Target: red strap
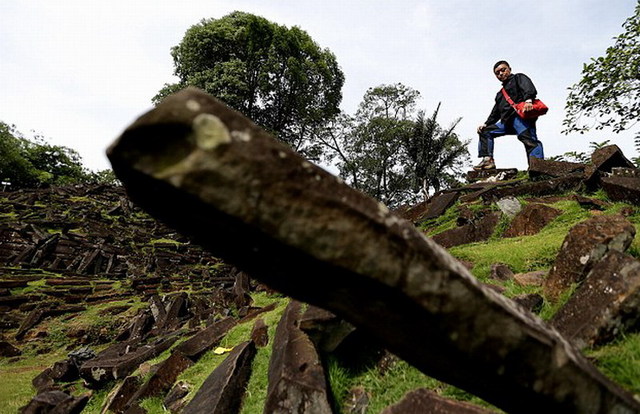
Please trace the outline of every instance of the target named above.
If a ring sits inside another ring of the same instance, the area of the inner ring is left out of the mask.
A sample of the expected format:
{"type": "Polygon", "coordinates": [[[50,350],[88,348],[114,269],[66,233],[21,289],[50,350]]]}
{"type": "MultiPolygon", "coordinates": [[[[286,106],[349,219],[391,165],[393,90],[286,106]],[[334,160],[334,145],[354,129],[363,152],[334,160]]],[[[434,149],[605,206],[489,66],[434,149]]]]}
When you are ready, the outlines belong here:
{"type": "Polygon", "coordinates": [[[513,100],[510,97],[506,91],[504,87],[501,90],[502,93],[505,98],[510,105],[515,108],[515,104],[513,100]]]}

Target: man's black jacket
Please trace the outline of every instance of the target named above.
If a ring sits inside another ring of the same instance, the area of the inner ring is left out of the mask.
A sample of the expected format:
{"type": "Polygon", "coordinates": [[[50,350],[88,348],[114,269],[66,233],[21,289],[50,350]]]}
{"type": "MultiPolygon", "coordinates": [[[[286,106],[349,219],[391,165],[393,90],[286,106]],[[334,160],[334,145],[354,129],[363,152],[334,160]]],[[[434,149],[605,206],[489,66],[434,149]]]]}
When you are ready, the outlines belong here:
{"type": "MultiPolygon", "coordinates": [[[[521,73],[511,75],[503,82],[503,86],[512,100],[516,103],[522,102],[528,99],[535,99],[537,94],[537,90],[529,77],[521,73]]],[[[515,115],[515,111],[505,99],[501,91],[499,91],[496,96],[494,106],[484,125],[490,125],[494,124],[500,120],[504,123],[515,115]]]]}

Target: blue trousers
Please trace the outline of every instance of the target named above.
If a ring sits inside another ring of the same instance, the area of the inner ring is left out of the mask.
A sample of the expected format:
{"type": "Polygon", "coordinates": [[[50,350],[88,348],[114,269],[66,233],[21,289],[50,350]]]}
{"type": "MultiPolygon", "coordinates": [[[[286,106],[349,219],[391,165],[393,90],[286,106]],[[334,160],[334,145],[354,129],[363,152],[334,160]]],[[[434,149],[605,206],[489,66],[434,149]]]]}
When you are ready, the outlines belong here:
{"type": "Polygon", "coordinates": [[[478,153],[480,157],[488,156],[493,157],[494,143],[495,138],[506,135],[517,135],[517,138],[524,144],[527,155],[527,158],[532,157],[543,159],[544,155],[542,142],[537,138],[535,124],[535,120],[527,120],[523,119],[518,116],[515,116],[504,123],[501,122],[485,127],[479,135],[478,153]]]}

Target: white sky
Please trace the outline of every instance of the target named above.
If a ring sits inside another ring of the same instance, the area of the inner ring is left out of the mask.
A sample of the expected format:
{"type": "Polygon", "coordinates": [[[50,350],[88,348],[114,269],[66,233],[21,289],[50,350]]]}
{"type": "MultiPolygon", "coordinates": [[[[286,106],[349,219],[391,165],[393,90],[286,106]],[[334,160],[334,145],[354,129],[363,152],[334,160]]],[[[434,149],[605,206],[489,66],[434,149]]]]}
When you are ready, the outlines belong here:
{"type": "MultiPolygon", "coordinates": [[[[539,97],[552,109],[538,121],[538,136],[543,142],[547,157],[570,151],[589,151],[589,143],[609,139],[620,146],[628,157],[634,157],[633,130],[616,135],[607,130],[585,135],[561,135],[567,88],[579,80],[583,64],[603,54],[621,32],[624,20],[633,14],[636,0],[540,0],[530,2],[495,0],[367,0],[252,0],[160,1],[112,0],[108,2],[91,2],[84,0],[4,0],[0,5],[0,120],[14,125],[28,137],[35,131],[54,143],[78,150],[86,166],[94,170],[110,168],[104,150],[133,120],[151,107],[150,100],[165,83],[175,82],[170,48],[178,44],[187,29],[204,18],[219,18],[236,9],[256,14],[282,25],[302,27],[322,47],[333,51],[345,75],[342,109],[352,114],[368,87],[400,82],[421,92],[420,107],[430,114],[441,101],[440,122],[445,127],[458,117],[464,118],[456,130],[463,139],[471,139],[470,151],[475,160],[477,149],[476,127],[486,119],[500,85],[491,72],[496,60],[507,59],[514,71],[529,74],[538,89],[539,97]]],[[[496,140],[496,161],[499,167],[527,168],[523,146],[513,135],[496,140]]]]}

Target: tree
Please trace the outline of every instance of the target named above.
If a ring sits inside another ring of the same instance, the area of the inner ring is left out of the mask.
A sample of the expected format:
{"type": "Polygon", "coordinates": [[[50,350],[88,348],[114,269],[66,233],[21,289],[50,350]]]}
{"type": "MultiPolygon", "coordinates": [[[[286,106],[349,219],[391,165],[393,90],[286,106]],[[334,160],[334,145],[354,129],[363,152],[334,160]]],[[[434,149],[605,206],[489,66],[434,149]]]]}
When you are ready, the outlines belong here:
{"type": "Polygon", "coordinates": [[[36,185],[39,181],[39,173],[28,160],[24,157],[22,149],[22,143],[18,133],[13,125],[9,125],[0,121],[0,180],[3,182],[10,182],[13,186],[24,187],[31,187],[36,185]]]}
{"type": "MultiPolygon", "coordinates": [[[[605,57],[599,57],[584,65],[582,73],[582,80],[570,87],[566,105],[565,128],[564,133],[575,132],[584,132],[595,126],[595,129],[612,128],[615,133],[631,128],[640,118],[640,1],[636,6],[634,15],[627,19],[623,25],[625,32],[615,38],[615,44],[607,49],[605,57]],[[582,116],[594,119],[590,125],[585,124],[582,120],[582,116]]],[[[640,131],[636,136],[636,148],[640,149],[640,131]]]]}
{"type": "Polygon", "coordinates": [[[423,112],[419,112],[416,120],[413,119],[419,92],[398,82],[392,85],[381,85],[366,92],[355,116],[343,114],[335,119],[318,133],[319,140],[328,148],[333,158],[327,161],[335,162],[342,178],[353,187],[366,193],[392,207],[417,201],[422,196],[427,197],[429,188],[437,190],[445,186],[452,185],[464,157],[469,155],[465,146],[453,132],[457,122],[445,131],[436,122],[437,109],[431,118],[425,120],[423,112]]]}
{"type": "Polygon", "coordinates": [[[414,193],[421,192],[425,199],[429,198],[431,188],[436,193],[442,188],[453,186],[458,182],[457,178],[462,174],[462,170],[465,164],[469,159],[469,154],[467,148],[469,142],[462,142],[454,131],[461,119],[455,120],[447,130],[443,129],[437,122],[437,117],[440,107],[440,103],[430,118],[425,118],[424,112],[420,111],[414,124],[411,136],[407,144],[407,151],[412,167],[414,180],[413,185],[414,193]]]}
{"type": "Polygon", "coordinates": [[[306,32],[297,27],[288,28],[251,14],[236,11],[219,19],[206,19],[188,29],[180,44],[174,47],[171,52],[174,62],[174,73],[180,80],[174,84],[166,84],[152,100],[157,104],[164,96],[188,86],[196,86],[219,98],[248,117],[302,154],[316,160],[322,151],[321,146],[311,140],[311,131],[339,113],[344,76],[333,54],[327,49],[321,49],[306,32]]]}
{"type": "Polygon", "coordinates": [[[78,183],[96,182],[103,177],[103,173],[90,173],[83,167],[81,158],[76,151],[64,146],[48,144],[42,136],[37,135],[31,140],[27,139],[12,125],[0,121],[0,180],[10,183],[13,188],[41,187],[51,185],[62,185],[78,183]]]}

